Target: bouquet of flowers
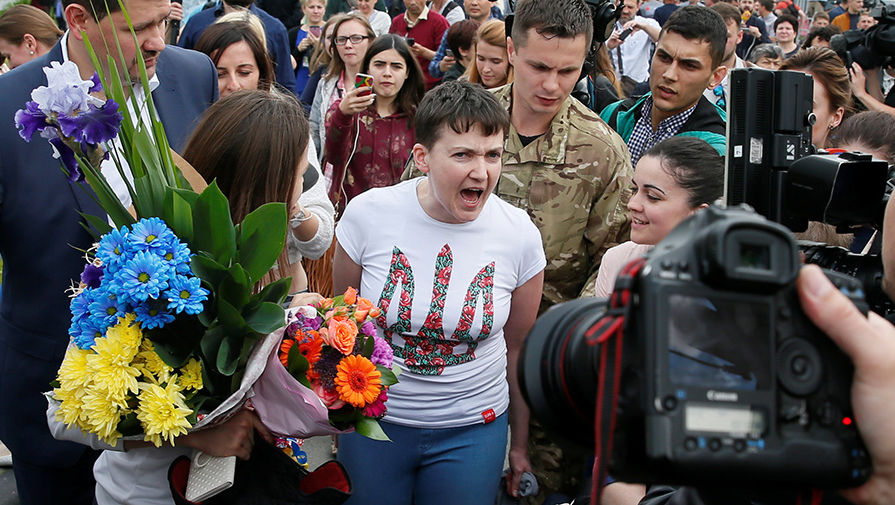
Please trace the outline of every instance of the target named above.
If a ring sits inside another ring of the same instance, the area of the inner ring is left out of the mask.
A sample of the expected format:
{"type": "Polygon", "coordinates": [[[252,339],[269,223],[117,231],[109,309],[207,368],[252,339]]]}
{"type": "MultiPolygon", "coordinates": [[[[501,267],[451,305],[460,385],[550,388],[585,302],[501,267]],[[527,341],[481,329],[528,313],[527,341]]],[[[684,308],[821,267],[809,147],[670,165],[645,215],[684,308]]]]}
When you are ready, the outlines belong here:
{"type": "Polygon", "coordinates": [[[376,421],[385,415],[388,387],[397,383],[398,369],[393,367],[393,354],[389,343],[377,335],[374,319],[379,316],[379,309],[368,300],[357,296],[357,291],[350,286],[343,295],[323,300],[318,305],[300,307],[292,316],[279,347],[255,387],[253,402],[262,421],[275,432],[300,437],[342,432],[353,428],[359,433],[374,439],[389,440],[376,421]],[[290,391],[299,401],[282,402],[275,395],[283,391],[290,391]],[[283,415],[283,403],[300,407],[283,415]]]}
{"type": "Polygon", "coordinates": [[[144,62],[139,58],[145,102],[139,104],[134,93],[125,94],[117,66],[111,57],[101,66],[87,42],[95,67],[108,69],[109,75],[83,81],[74,62],[56,63],[45,69],[48,84],[37,88],[14,118],[24,140],[29,141],[37,134],[49,141],[69,180],[82,185],[109,216],[83,216],[86,227],[97,239],[72,301],[71,344],[49,399],[60,402],[56,418],[112,443],[122,436],[140,436],[156,445],[226,416],[244,402],[249,388],[266,364],[269,348],[259,344],[275,344],[281,336],[274,332],[286,325],[282,302],[292,281],[287,277],[260,287],[258,282],[269,272],[286,245],[287,217],[285,203],[269,203],[258,208],[235,226],[230,216],[229,203],[215,183],[194,188],[174,161],[161,123],[155,119],[145,122],[137,111],[147,107],[150,118],[156,118],[144,62]],[[106,177],[118,172],[133,205],[122,203],[106,177]],[[101,100],[89,94],[98,90],[100,81],[108,99],[101,100]],[[113,168],[104,172],[99,165],[110,158],[113,168]],[[129,100],[133,107],[119,107],[129,100]]]}

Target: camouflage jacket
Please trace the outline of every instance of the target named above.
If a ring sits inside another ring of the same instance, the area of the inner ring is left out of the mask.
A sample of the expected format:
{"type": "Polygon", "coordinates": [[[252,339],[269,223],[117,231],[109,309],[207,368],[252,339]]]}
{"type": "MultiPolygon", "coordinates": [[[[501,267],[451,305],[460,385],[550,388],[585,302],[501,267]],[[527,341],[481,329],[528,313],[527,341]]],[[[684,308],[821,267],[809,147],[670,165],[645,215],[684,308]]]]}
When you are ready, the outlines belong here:
{"type": "MultiPolygon", "coordinates": [[[[630,221],[626,207],[631,191],[633,171],[627,147],[620,137],[595,114],[575,99],[569,96],[551,123],[546,133],[524,147],[515,128],[511,126],[502,159],[503,167],[495,192],[502,199],[526,211],[540,230],[547,259],[541,311],[554,304],[574,299],[582,295],[591,296],[602,256],[608,248],[628,240],[630,221]]],[[[494,90],[502,105],[510,110],[512,99],[512,84],[494,90]]],[[[411,162],[403,178],[420,175],[411,162]]]]}

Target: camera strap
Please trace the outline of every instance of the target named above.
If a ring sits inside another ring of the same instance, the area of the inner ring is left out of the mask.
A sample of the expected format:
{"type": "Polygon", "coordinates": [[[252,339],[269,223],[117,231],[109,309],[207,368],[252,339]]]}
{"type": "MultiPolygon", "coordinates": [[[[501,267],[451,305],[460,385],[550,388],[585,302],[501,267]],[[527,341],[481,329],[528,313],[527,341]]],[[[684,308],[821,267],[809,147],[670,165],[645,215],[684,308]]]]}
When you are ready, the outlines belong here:
{"type": "Polygon", "coordinates": [[[646,263],[645,258],[640,258],[627,264],[618,275],[614,289],[608,301],[608,312],[584,333],[588,345],[600,345],[600,360],[595,419],[595,458],[590,503],[598,505],[604,482],[608,474],[608,464],[612,451],[613,433],[615,428],[618,393],[622,369],[623,331],[626,318],[630,314],[632,296],[638,275],[646,263]],[[609,414],[609,423],[603,422],[605,414],[609,414]]]}

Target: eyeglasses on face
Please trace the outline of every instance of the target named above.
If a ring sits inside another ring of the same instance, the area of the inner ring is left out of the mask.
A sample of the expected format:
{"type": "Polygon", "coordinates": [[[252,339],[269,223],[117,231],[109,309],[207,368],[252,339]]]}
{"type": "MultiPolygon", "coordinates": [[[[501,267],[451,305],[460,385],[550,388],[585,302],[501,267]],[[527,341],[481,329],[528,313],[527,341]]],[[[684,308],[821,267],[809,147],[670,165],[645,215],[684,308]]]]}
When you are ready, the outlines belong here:
{"type": "Polygon", "coordinates": [[[356,34],[349,36],[340,36],[334,38],[334,43],[339,46],[343,46],[349,41],[353,44],[358,44],[364,40],[370,38],[369,36],[356,34]]]}

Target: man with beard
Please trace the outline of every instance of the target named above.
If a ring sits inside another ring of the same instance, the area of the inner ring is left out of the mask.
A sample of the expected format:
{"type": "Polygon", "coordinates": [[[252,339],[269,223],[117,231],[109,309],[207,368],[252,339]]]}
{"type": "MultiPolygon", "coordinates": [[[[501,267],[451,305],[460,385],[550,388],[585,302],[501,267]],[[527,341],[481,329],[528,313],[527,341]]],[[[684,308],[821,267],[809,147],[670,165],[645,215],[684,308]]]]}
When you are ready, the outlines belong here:
{"type": "Polygon", "coordinates": [[[691,135],[705,140],[724,155],[726,144],[725,135],[726,113],[703,96],[703,91],[717,87],[726,74],[727,68],[722,65],[728,34],[723,18],[712,9],[696,6],[686,6],[675,11],[662,28],[650,70],[650,92],[642,97],[630,98],[607,106],[600,116],[618,132],[628,145],[632,162],[635,166],[641,155],[657,143],[676,135],[691,135]]]}
{"type": "MultiPolygon", "coordinates": [[[[66,289],[85,267],[82,252],[93,245],[93,237],[82,227],[79,212],[101,216],[105,214],[89,193],[69,183],[46,140],[37,137],[27,143],[20,138],[13,121],[16,110],[24,107],[33,89],[48,84],[43,69],[53,62],[75,62],[81,78],[90,80],[95,70],[84,42],[88,37],[102,63],[107,61],[107,53],[115,56],[126,92],[132,92],[139,103],[145,102],[140,78],[138,57],[144,60],[158,118],[164,124],[169,144],[176,150],[183,146],[194,122],[218,95],[217,78],[213,63],[203,54],[165,46],[164,33],[171,7],[170,0],[128,0],[124,2],[137,36],[135,41],[118,2],[108,2],[110,14],[103,0],[65,0],[64,16],[70,29],[47,54],[0,77],[0,145],[4,146],[0,164],[0,254],[4,258],[0,328],[0,438],[11,451],[20,504],[91,504],[94,498],[93,462],[97,454],[83,445],[53,440],[47,425],[47,402],[41,393],[49,389],[69,342],[70,311],[66,289]],[[114,43],[117,36],[123,61],[114,43]]],[[[123,180],[105,162],[103,167],[119,196],[126,194],[123,180]]],[[[141,107],[144,120],[149,120],[147,107],[141,107]]],[[[108,68],[95,69],[108,75],[108,68]]]]}
{"type": "Polygon", "coordinates": [[[277,83],[293,93],[295,92],[295,74],[291,64],[288,34],[282,22],[272,16],[256,5],[253,0],[225,0],[214,7],[200,11],[191,17],[184,28],[178,41],[178,45],[183,48],[192,49],[207,27],[214,23],[216,19],[228,13],[236,11],[241,8],[246,9],[260,19],[264,28],[267,50],[274,65],[277,83]]]}

